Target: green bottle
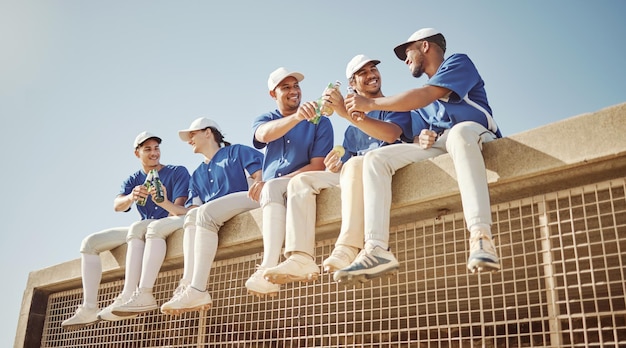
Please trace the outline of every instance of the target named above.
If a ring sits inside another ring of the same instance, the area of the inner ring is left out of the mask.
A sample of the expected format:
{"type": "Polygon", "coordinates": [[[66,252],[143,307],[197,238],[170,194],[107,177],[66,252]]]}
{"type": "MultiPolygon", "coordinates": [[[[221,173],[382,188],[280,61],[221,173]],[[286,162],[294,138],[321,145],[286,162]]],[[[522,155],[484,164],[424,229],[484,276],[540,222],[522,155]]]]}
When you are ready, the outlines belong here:
{"type": "MultiPolygon", "coordinates": [[[[322,116],[329,116],[333,114],[334,110],[329,106],[324,104],[323,96],[316,100],[317,105],[315,110],[317,116],[309,121],[314,124],[318,124],[322,116]]],[[[333,83],[329,83],[326,89],[338,88],[341,86],[341,82],[337,80],[333,85],[333,83]]]]}
{"type": "Polygon", "coordinates": [[[159,177],[158,172],[155,168],[151,171],[152,173],[152,185],[154,186],[155,190],[155,194],[154,198],[155,202],[160,203],[164,201],[164,194],[162,182],[161,182],[159,177]]]}
{"type": "MultiPolygon", "coordinates": [[[[148,172],[145,180],[143,184],[144,187],[149,191],[151,186],[152,178],[152,170],[148,172]]],[[[145,206],[145,205],[147,201],[147,196],[145,197],[140,199],[136,201],[136,204],[140,206],[145,206]]]]}

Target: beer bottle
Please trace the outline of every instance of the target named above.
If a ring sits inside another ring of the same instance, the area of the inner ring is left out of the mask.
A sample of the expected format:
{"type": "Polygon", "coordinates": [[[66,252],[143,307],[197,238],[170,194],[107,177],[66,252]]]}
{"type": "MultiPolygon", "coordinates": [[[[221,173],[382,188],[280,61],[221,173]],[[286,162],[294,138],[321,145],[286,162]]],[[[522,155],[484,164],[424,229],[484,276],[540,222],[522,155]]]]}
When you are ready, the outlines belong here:
{"type": "Polygon", "coordinates": [[[154,186],[155,190],[155,194],[154,198],[155,202],[160,203],[164,201],[164,193],[162,183],[159,177],[157,169],[153,169],[152,172],[152,185],[154,186]]]}
{"type": "MultiPolygon", "coordinates": [[[[148,192],[150,189],[150,188],[152,180],[152,170],[148,172],[145,180],[143,184],[142,184],[146,189],[148,192]]],[[[145,206],[147,200],[147,196],[145,197],[140,199],[136,201],[136,204],[140,206],[145,206]]]]}
{"type": "MultiPolygon", "coordinates": [[[[364,113],[357,111],[355,111],[351,113],[351,117],[357,121],[361,121],[364,119],[365,115],[364,113]]],[[[357,92],[350,86],[348,86],[347,89],[347,96],[355,94],[357,92]]]]}
{"type": "MultiPolygon", "coordinates": [[[[317,105],[315,110],[317,116],[309,121],[314,124],[318,124],[321,116],[329,116],[333,114],[334,110],[329,106],[325,103],[322,96],[316,100],[317,105]]],[[[337,80],[334,84],[330,82],[324,92],[328,89],[332,89],[333,88],[337,89],[341,86],[341,82],[337,80]]]]}

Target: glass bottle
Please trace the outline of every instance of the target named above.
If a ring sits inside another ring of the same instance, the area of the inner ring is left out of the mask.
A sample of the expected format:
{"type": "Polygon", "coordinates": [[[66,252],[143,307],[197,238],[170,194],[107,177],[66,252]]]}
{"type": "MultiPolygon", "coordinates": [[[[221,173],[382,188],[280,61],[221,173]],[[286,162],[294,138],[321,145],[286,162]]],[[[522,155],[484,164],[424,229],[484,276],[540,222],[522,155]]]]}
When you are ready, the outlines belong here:
{"type": "MultiPolygon", "coordinates": [[[[351,113],[351,117],[357,121],[362,121],[364,118],[364,113],[357,111],[355,111],[351,113]]],[[[347,89],[347,96],[352,95],[356,93],[352,86],[348,86],[347,89]]]]}
{"type": "MultiPolygon", "coordinates": [[[[322,96],[316,100],[317,105],[315,110],[317,116],[309,121],[314,124],[318,124],[321,116],[329,116],[333,114],[334,110],[324,101],[322,96]]],[[[341,83],[338,79],[334,84],[330,82],[324,92],[328,89],[333,89],[331,88],[340,89],[341,83]]]]}
{"type": "Polygon", "coordinates": [[[152,171],[153,174],[152,183],[155,189],[155,193],[154,198],[155,202],[159,203],[163,202],[165,198],[164,195],[163,186],[158,174],[158,170],[154,169],[152,171]]]}
{"type": "MultiPolygon", "coordinates": [[[[146,178],[143,184],[142,184],[146,189],[148,191],[150,190],[152,179],[152,170],[150,170],[147,174],[146,178]]],[[[147,201],[147,195],[146,197],[140,198],[140,199],[136,201],[136,204],[140,206],[145,206],[145,205],[147,201]]]]}

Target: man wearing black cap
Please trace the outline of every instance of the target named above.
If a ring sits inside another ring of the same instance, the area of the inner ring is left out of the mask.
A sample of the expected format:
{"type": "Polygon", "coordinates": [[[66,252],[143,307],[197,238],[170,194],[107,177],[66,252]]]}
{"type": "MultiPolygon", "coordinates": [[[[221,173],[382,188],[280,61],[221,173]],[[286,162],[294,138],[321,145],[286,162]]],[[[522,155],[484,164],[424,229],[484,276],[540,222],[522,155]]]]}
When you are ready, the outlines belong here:
{"type": "Polygon", "coordinates": [[[491,235],[491,212],[485,165],[482,155],[482,143],[501,137],[501,133],[492,117],[482,79],[472,61],[465,54],[454,54],[445,59],[446,42],[444,36],[434,28],[423,28],[411,35],[408,40],[397,46],[394,51],[398,58],[407,64],[413,76],[417,78],[426,73],[429,79],[424,86],[389,97],[369,98],[354,94],[345,99],[349,112],[368,112],[372,110],[412,111],[415,138],[413,144],[394,144],[370,152],[365,155],[363,166],[365,247],[350,266],[338,271],[334,275],[335,280],[346,285],[361,282],[398,271],[399,263],[388,248],[389,234],[392,176],[399,169],[409,164],[446,153],[450,154],[455,166],[466,223],[470,232],[470,253],[467,266],[470,271],[499,270],[500,266],[491,235]]]}

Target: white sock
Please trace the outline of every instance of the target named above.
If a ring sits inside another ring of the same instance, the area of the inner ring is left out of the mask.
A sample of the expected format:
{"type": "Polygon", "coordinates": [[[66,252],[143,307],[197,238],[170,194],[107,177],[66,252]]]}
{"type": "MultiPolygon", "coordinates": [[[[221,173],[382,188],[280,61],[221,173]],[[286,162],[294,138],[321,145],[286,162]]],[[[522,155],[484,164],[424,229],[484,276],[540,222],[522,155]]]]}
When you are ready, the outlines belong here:
{"type": "Polygon", "coordinates": [[[83,306],[90,308],[96,308],[98,301],[98,292],[99,286],[102,276],[102,268],[100,256],[91,254],[81,254],[81,268],[83,291],[83,306]]]}
{"type": "Polygon", "coordinates": [[[141,274],[143,254],[144,254],[145,242],[140,239],[134,238],[127,242],[126,266],[124,286],[122,292],[122,297],[130,297],[137,287],[138,285],[141,274]]]}
{"type": "Polygon", "coordinates": [[[270,202],[264,206],[262,211],[263,219],[262,228],[264,251],[261,267],[267,268],[276,266],[280,258],[282,246],[285,238],[286,230],[286,207],[280,203],[270,202]]]}
{"type": "Polygon", "coordinates": [[[367,252],[371,252],[375,247],[379,247],[386,251],[389,249],[388,244],[385,243],[381,241],[375,240],[367,240],[364,247],[367,251],[367,252]]]}
{"type": "Polygon", "coordinates": [[[184,267],[182,281],[183,279],[186,283],[190,283],[193,277],[194,269],[194,249],[196,234],[196,225],[190,225],[185,227],[183,237],[184,267]]]}
{"type": "Polygon", "coordinates": [[[492,238],[491,230],[491,226],[489,224],[483,223],[478,223],[469,227],[470,235],[470,237],[473,237],[481,233],[488,236],[492,238]]]}
{"type": "Polygon", "coordinates": [[[196,226],[196,236],[195,251],[194,272],[191,284],[192,287],[200,291],[205,291],[207,285],[209,274],[216,254],[218,243],[218,234],[203,227],[196,226]]]}
{"type": "Polygon", "coordinates": [[[336,246],[335,245],[335,249],[338,249],[342,251],[348,255],[351,259],[355,259],[359,251],[359,249],[355,247],[347,245],[341,244],[336,246]]]}
{"type": "Polygon", "coordinates": [[[139,283],[139,287],[152,289],[153,287],[166,254],[166,242],[164,239],[156,238],[151,238],[146,241],[146,245],[144,253],[141,276],[141,279],[139,283]]]}

